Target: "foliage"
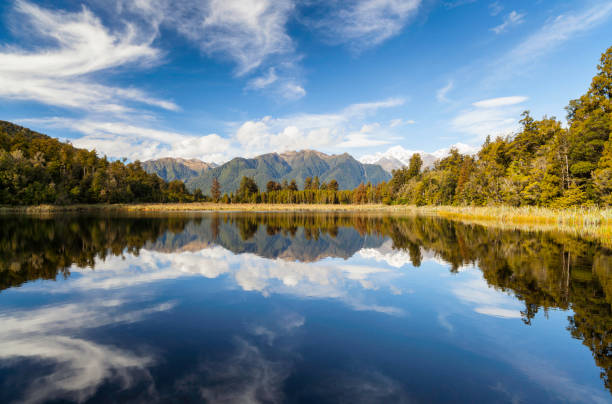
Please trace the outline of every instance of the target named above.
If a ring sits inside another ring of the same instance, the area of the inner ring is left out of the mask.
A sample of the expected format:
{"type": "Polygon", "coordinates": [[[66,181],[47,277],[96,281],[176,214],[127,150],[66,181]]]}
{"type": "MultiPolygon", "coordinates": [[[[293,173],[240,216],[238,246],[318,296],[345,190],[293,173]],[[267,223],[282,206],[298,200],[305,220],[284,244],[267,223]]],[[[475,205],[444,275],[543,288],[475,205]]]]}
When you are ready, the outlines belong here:
{"type": "Polygon", "coordinates": [[[221,195],[221,191],[220,184],[216,178],[214,178],[211,187],[210,191],[212,199],[214,202],[218,202],[220,199],[221,195]]]}
{"type": "Polygon", "coordinates": [[[567,108],[569,128],[565,128],[555,117],[536,120],[526,110],[522,115],[520,131],[513,136],[487,139],[475,157],[460,154],[457,150],[451,150],[449,156],[437,162],[434,167],[420,172],[419,156],[415,154],[408,167],[393,171],[393,177],[389,182],[389,189],[395,202],[419,205],[475,205],[546,206],[556,208],[565,208],[575,206],[612,206],[612,46],[602,55],[598,70],[587,93],[578,99],[570,102],[567,108]]]}
{"type": "Polygon", "coordinates": [[[167,183],[156,175],[147,173],[138,161],[127,164],[122,161],[111,161],[97,156],[96,152],[76,148],[71,145],[7,122],[0,121],[0,204],[19,205],[87,203],[167,202],[191,202],[195,198],[187,191],[183,182],[176,180],[167,183]]]}

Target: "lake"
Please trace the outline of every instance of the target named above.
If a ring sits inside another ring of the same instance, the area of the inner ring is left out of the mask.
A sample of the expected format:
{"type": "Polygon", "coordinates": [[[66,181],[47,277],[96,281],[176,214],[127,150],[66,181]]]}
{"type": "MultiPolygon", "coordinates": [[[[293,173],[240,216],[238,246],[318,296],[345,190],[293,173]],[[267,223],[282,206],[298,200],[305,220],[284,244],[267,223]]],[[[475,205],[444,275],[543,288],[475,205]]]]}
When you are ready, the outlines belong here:
{"type": "Polygon", "coordinates": [[[612,250],[570,234],[491,229],[434,218],[322,213],[204,213],[187,215],[114,216],[65,214],[47,217],[0,216],[0,402],[209,402],[213,403],[262,402],[370,403],[375,402],[612,402],[612,250]]]}

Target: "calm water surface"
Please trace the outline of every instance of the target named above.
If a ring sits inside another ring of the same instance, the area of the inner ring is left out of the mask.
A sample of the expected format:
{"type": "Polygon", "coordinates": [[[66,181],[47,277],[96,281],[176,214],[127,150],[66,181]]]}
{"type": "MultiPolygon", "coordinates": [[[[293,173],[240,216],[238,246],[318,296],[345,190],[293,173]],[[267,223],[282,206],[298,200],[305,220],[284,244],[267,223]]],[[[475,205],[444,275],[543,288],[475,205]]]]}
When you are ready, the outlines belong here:
{"type": "Polygon", "coordinates": [[[206,214],[174,217],[102,217],[64,216],[47,218],[0,217],[0,402],[263,402],[368,402],[611,402],[612,348],[612,252],[593,242],[562,234],[493,230],[436,219],[320,214],[206,214]]]}

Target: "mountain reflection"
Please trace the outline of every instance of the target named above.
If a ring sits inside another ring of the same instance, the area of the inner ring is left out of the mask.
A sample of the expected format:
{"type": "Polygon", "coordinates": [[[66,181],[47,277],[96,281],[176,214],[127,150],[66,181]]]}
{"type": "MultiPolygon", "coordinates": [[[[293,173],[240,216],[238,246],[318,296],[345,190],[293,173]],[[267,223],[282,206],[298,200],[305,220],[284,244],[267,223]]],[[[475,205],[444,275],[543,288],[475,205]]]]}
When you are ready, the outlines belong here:
{"type": "MultiPolygon", "coordinates": [[[[162,266],[185,273],[199,273],[210,278],[229,271],[228,255],[258,256],[264,259],[233,271],[236,282],[244,290],[258,290],[265,294],[292,288],[294,293],[341,298],[354,308],[396,313],[397,308],[369,305],[355,300],[338,285],[347,280],[358,282],[365,288],[376,287],[367,276],[381,269],[352,265],[328,267],[323,265],[328,258],[346,259],[358,255],[364,258],[382,261],[395,268],[403,268],[407,263],[418,268],[426,258],[444,261],[454,273],[466,266],[478,266],[489,286],[516,296],[524,306],[520,313],[524,324],[531,325],[540,310],[571,309],[567,327],[570,333],[591,350],[605,386],[609,389],[612,375],[612,252],[595,242],[560,233],[528,232],[492,229],[435,218],[417,217],[385,217],[373,215],[311,214],[208,214],[197,217],[155,217],[65,216],[54,218],[0,217],[0,288],[4,290],[35,280],[70,276],[71,268],[102,267],[108,260],[116,270],[117,264],[112,257],[129,257],[148,255],[157,266],[156,277],[172,276],[159,270],[162,266]],[[313,286],[306,291],[299,291],[297,286],[305,282],[313,286]],[[305,264],[319,262],[322,266],[312,267],[305,264]],[[270,279],[279,279],[279,285],[272,285],[270,279]],[[266,260],[276,262],[266,267],[266,260]]],[[[96,283],[95,288],[112,287],[112,276],[96,283]]],[[[140,275],[129,281],[141,282],[140,275]]]]}

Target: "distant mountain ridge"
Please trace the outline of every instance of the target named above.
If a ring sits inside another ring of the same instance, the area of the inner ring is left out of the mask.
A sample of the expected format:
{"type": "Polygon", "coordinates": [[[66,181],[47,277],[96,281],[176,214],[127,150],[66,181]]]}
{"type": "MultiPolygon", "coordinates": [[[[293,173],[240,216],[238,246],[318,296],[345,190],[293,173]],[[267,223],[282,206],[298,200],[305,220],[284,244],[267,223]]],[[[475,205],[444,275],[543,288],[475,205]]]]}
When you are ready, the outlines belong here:
{"type": "Polygon", "coordinates": [[[321,182],[328,182],[333,179],[337,181],[340,189],[352,189],[358,186],[361,182],[377,184],[390,179],[390,174],[379,165],[362,163],[346,153],[338,155],[330,155],[313,150],[303,150],[279,153],[269,153],[250,158],[244,158],[238,157],[216,167],[208,163],[202,163],[197,170],[187,164],[181,159],[168,158],[156,160],[152,160],[142,163],[147,172],[154,173],[167,180],[178,179],[184,181],[188,188],[192,190],[198,188],[207,194],[214,178],[218,179],[222,192],[234,192],[239,186],[242,176],[252,177],[263,191],[268,181],[272,180],[278,182],[295,179],[301,189],[306,178],[318,176],[321,182]]]}
{"type": "Polygon", "coordinates": [[[166,181],[180,180],[185,182],[186,180],[200,175],[207,170],[217,167],[218,165],[214,163],[209,163],[196,159],[188,159],[167,157],[158,159],[145,161],[141,163],[142,167],[149,173],[154,173],[166,181]]]}
{"type": "Polygon", "coordinates": [[[419,153],[423,161],[423,168],[428,168],[433,167],[436,161],[448,156],[450,149],[454,147],[462,154],[473,154],[477,152],[478,148],[462,143],[458,143],[448,148],[440,149],[431,153],[415,150],[409,150],[399,146],[395,146],[390,148],[384,152],[379,152],[374,154],[362,156],[359,160],[363,163],[370,164],[375,164],[379,165],[389,173],[396,169],[409,165],[410,158],[415,154],[419,153]]]}

